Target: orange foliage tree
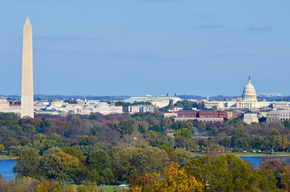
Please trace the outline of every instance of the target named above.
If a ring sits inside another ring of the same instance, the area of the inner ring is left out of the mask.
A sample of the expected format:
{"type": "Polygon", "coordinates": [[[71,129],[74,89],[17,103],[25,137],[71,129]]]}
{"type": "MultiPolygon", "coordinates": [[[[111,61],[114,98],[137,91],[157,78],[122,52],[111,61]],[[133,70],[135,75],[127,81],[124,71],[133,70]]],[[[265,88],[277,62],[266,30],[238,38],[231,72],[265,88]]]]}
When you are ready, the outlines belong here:
{"type": "Polygon", "coordinates": [[[204,185],[196,180],[193,176],[189,176],[185,174],[184,168],[180,169],[180,165],[177,163],[171,162],[171,163],[168,168],[161,173],[137,174],[129,178],[129,180],[131,187],[130,191],[135,192],[156,192],[154,191],[163,192],[183,192],[194,191],[198,192],[203,191],[204,187],[204,185]]]}

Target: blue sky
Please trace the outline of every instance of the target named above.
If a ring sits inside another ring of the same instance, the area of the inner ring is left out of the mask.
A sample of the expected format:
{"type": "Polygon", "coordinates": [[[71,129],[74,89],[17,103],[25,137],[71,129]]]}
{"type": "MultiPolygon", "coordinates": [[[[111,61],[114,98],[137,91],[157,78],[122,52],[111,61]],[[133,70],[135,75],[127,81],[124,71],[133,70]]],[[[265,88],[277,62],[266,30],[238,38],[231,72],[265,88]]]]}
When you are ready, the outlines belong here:
{"type": "Polygon", "coordinates": [[[125,95],[166,94],[223,95],[241,95],[249,75],[258,93],[269,93],[278,92],[284,95],[290,95],[289,83],[290,57],[290,16],[289,12],[290,1],[250,0],[210,0],[206,1],[198,0],[89,0],[79,1],[75,0],[49,1],[30,0],[30,1],[0,1],[0,94],[21,94],[22,37],[24,21],[28,15],[33,28],[34,64],[34,94],[102,95],[125,95]]]}

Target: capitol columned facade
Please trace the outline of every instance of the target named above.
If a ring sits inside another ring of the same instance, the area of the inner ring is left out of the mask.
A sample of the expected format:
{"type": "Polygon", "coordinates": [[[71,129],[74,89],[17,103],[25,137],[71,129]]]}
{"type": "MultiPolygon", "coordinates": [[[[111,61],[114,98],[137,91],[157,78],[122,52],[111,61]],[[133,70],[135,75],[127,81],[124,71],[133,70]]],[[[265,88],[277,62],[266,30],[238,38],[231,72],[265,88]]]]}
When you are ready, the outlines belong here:
{"type": "Polygon", "coordinates": [[[215,108],[223,110],[226,109],[242,109],[246,108],[251,109],[274,108],[278,108],[280,107],[285,108],[289,108],[290,106],[290,102],[282,102],[268,101],[262,100],[264,101],[258,101],[256,91],[253,85],[252,85],[250,77],[249,76],[248,82],[245,86],[243,91],[242,98],[234,99],[236,100],[226,101],[205,101],[204,103],[204,107],[209,109],[211,108],[215,108]]]}

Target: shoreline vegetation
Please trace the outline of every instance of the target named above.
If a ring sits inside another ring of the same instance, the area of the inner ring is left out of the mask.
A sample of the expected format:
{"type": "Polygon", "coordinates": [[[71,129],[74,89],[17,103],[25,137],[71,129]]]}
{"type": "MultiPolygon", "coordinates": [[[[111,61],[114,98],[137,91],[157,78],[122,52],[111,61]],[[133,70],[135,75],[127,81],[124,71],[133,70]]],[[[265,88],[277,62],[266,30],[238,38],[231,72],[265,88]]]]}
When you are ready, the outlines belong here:
{"type": "MultiPolygon", "coordinates": [[[[239,152],[235,153],[225,153],[228,154],[234,154],[239,157],[272,157],[270,156],[275,157],[290,156],[290,153],[282,152],[277,152],[273,154],[267,153],[253,153],[249,152],[241,153],[243,152],[239,152]]],[[[201,156],[208,155],[207,153],[192,153],[193,158],[194,157],[198,157],[201,156]]]]}
{"type": "MultiPolygon", "coordinates": [[[[240,152],[236,152],[238,153],[222,153],[225,154],[233,154],[239,157],[271,157],[271,156],[275,157],[279,157],[290,156],[290,153],[282,152],[277,152],[273,154],[267,153],[254,153],[248,152],[244,153],[240,152]]],[[[0,158],[0,160],[16,160],[20,157],[15,156],[1,155],[0,158]]],[[[207,153],[192,153],[193,158],[194,157],[198,157],[201,156],[208,155],[207,153]]]]}
{"type": "Polygon", "coordinates": [[[2,156],[1,154],[0,159],[1,160],[16,160],[20,157],[16,156],[12,156],[4,155],[2,156]]]}

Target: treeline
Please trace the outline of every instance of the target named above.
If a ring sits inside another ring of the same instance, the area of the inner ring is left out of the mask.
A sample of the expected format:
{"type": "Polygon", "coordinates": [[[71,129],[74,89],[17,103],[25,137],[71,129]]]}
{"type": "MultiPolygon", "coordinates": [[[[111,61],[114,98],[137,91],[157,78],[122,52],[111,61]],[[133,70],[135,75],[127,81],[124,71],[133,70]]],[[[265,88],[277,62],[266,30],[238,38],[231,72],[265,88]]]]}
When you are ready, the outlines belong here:
{"type": "Polygon", "coordinates": [[[289,191],[290,185],[290,165],[287,166],[285,161],[280,159],[271,159],[263,162],[260,169],[253,170],[249,162],[245,162],[240,158],[232,154],[223,154],[215,157],[205,156],[188,161],[181,166],[173,162],[161,172],[157,173],[150,173],[146,174],[142,173],[133,175],[129,179],[131,186],[131,191],[187,191],[249,191],[253,192],[260,191],[267,192],[274,191],[276,192],[289,191]]]}
{"type": "Polygon", "coordinates": [[[137,192],[162,191],[238,191],[249,191],[253,192],[260,191],[268,192],[272,191],[279,192],[289,191],[290,185],[290,167],[284,159],[269,159],[261,163],[260,169],[253,169],[249,162],[245,162],[240,158],[232,154],[225,154],[214,156],[204,156],[193,159],[180,162],[181,159],[170,159],[169,157],[172,150],[166,151],[156,148],[150,147],[130,147],[132,148],[115,149],[106,156],[104,151],[93,151],[89,156],[84,159],[75,157],[71,149],[62,150],[58,148],[52,148],[46,151],[41,158],[35,149],[30,149],[23,151],[14,169],[18,172],[17,178],[8,182],[0,178],[0,190],[3,191],[72,191],[99,191],[96,182],[101,178],[104,183],[108,184],[116,179],[122,179],[130,184],[130,191],[137,192]],[[74,185],[69,182],[74,181],[83,185],[74,185]],[[114,177],[113,172],[118,173],[119,177],[114,177]]]}
{"type": "MultiPolygon", "coordinates": [[[[228,183],[227,190],[214,182],[222,181],[223,176],[228,181],[236,182],[235,186],[241,183],[241,189],[257,191],[262,189],[261,185],[267,178],[255,178],[257,170],[252,170],[249,164],[243,164],[242,170],[246,170],[247,176],[242,177],[237,173],[228,172],[234,170],[231,163],[236,160],[239,164],[244,162],[236,157],[229,154],[218,156],[216,155],[226,152],[244,149],[256,149],[278,151],[289,151],[290,122],[286,121],[282,123],[256,123],[249,125],[244,123],[239,119],[229,121],[204,124],[199,121],[187,121],[173,122],[173,119],[163,117],[161,113],[115,114],[105,116],[98,113],[89,115],[70,115],[66,117],[44,115],[37,116],[33,119],[29,118],[19,119],[14,113],[0,113],[0,153],[7,153],[11,156],[20,156],[13,171],[17,174],[17,179],[11,185],[3,180],[3,186],[14,186],[26,178],[37,187],[59,186],[61,191],[70,187],[69,183],[81,184],[91,187],[97,183],[114,184],[118,181],[131,182],[132,190],[155,191],[149,186],[162,186],[167,184],[157,183],[163,181],[157,178],[165,178],[167,173],[176,172],[177,178],[184,178],[185,186],[192,181],[199,182],[191,185],[201,190],[226,191],[240,191],[228,183]],[[191,161],[191,151],[201,151],[211,157],[200,157],[191,161]],[[199,170],[208,169],[211,175],[198,175],[199,170]],[[202,180],[203,177],[209,178],[220,177],[220,180],[202,180]],[[141,185],[139,179],[144,180],[148,183],[147,187],[141,185]],[[217,164],[222,165],[219,170],[217,164]],[[177,168],[176,163],[182,166],[177,168]]],[[[279,161],[282,166],[268,173],[274,175],[275,186],[268,189],[278,190],[287,188],[288,168],[284,162],[279,161]]],[[[280,164],[275,161],[269,164],[280,164]]],[[[266,166],[266,170],[272,170],[266,166]]]]}

